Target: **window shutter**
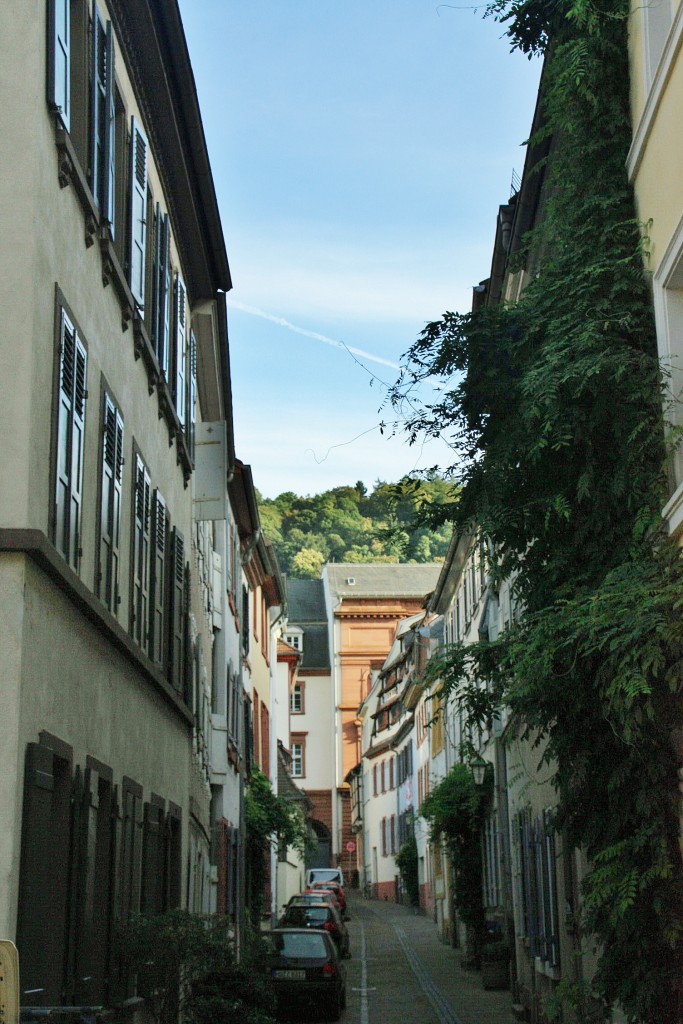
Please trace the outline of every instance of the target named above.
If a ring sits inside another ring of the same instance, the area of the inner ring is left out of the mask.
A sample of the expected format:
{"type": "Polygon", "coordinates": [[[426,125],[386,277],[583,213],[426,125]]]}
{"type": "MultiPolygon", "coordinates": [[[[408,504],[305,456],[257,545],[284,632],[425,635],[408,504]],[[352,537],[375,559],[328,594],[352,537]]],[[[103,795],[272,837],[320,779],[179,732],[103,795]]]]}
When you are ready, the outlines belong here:
{"type": "Polygon", "coordinates": [[[175,368],[173,397],[176,410],[181,426],[185,428],[186,418],[186,350],[187,328],[187,295],[184,283],[181,277],[177,274],[175,289],[175,368]]]}
{"type": "Polygon", "coordinates": [[[111,22],[107,22],[105,41],[105,100],[104,123],[104,153],[103,186],[101,212],[108,223],[112,237],[114,237],[116,179],[115,152],[115,106],[114,83],[114,55],[113,32],[111,22]]]}
{"type": "Polygon", "coordinates": [[[197,344],[196,337],[193,331],[190,331],[190,345],[188,402],[187,423],[187,434],[188,446],[193,467],[194,466],[195,456],[195,435],[196,413],[197,375],[197,344]]]}
{"type": "Polygon", "coordinates": [[[184,539],[182,533],[174,527],[171,537],[171,542],[170,621],[170,640],[171,682],[178,693],[183,693],[184,647],[185,632],[184,613],[184,539]]]}
{"type": "Polygon", "coordinates": [[[102,486],[100,521],[100,546],[99,595],[110,609],[115,612],[118,604],[118,577],[120,534],[120,520],[123,456],[123,421],[109,397],[105,395],[105,405],[103,431],[102,486]]]}
{"type": "Polygon", "coordinates": [[[54,535],[55,546],[68,560],[69,554],[69,526],[68,522],[70,485],[70,428],[73,404],[73,385],[75,361],[76,337],[75,329],[64,310],[61,310],[60,339],[59,396],[56,464],[55,522],[54,535]]]}
{"type": "Polygon", "coordinates": [[[71,439],[71,484],[69,524],[71,544],[69,560],[73,568],[77,570],[80,562],[80,546],[82,499],[85,418],[87,365],[87,353],[78,336],[76,336],[74,378],[74,394],[71,439]]]}
{"type": "Polygon", "coordinates": [[[132,630],[134,638],[143,649],[147,650],[148,636],[149,563],[150,519],[150,493],[151,487],[149,475],[139,454],[136,458],[134,509],[133,595],[132,620],[132,630]]]}
{"type": "Polygon", "coordinates": [[[154,207],[152,227],[152,243],[151,292],[151,307],[148,321],[150,341],[159,362],[159,308],[160,274],[161,236],[161,226],[162,218],[160,206],[158,201],[154,207]]]}
{"type": "Polygon", "coordinates": [[[163,498],[157,488],[154,493],[152,524],[152,552],[151,597],[150,657],[157,665],[162,665],[164,660],[165,590],[165,578],[167,535],[168,528],[166,506],[163,498]]]}
{"type": "Polygon", "coordinates": [[[107,92],[106,88],[107,72],[107,31],[96,4],[93,6],[90,47],[91,66],[90,71],[91,94],[90,98],[89,179],[93,196],[103,215],[102,199],[104,191],[105,154],[104,153],[107,117],[107,92]]]}
{"type": "Polygon", "coordinates": [[[163,908],[164,899],[163,894],[163,876],[162,821],[163,811],[155,804],[145,803],[143,814],[142,868],[140,908],[141,913],[150,915],[160,913],[163,908]],[[160,859],[162,868],[160,872],[160,859]]]}
{"type": "Polygon", "coordinates": [[[164,380],[169,381],[170,322],[171,266],[170,259],[170,222],[168,214],[164,214],[160,221],[161,230],[159,268],[159,285],[158,330],[159,346],[158,359],[164,380]]]}
{"type": "Polygon", "coordinates": [[[137,119],[133,115],[131,123],[130,166],[130,235],[129,240],[130,262],[130,285],[133,296],[138,306],[144,309],[145,291],[146,222],[147,192],[147,173],[148,145],[146,137],[137,119]]]}
{"type": "Polygon", "coordinates": [[[52,0],[50,6],[51,28],[51,45],[49,49],[48,88],[48,98],[51,105],[58,111],[64,128],[69,132],[71,107],[70,92],[70,0],[52,0]]]}
{"type": "Polygon", "coordinates": [[[141,797],[136,795],[134,801],[134,825],[132,859],[131,888],[131,901],[130,906],[133,913],[138,912],[140,904],[140,891],[142,852],[143,829],[143,806],[141,797]]]}

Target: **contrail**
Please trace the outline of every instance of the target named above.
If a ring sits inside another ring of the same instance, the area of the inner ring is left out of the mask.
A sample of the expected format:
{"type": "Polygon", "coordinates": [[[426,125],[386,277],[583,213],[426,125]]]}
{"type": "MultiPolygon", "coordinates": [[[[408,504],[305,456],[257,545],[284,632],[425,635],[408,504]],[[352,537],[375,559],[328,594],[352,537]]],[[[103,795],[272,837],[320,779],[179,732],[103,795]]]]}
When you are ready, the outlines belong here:
{"type": "Polygon", "coordinates": [[[349,346],[342,342],[328,337],[318,333],[295,325],[283,318],[273,315],[229,298],[228,302],[230,306],[246,313],[269,321],[301,335],[348,352],[359,357],[400,371],[399,365],[393,362],[360,349],[349,346]]]}

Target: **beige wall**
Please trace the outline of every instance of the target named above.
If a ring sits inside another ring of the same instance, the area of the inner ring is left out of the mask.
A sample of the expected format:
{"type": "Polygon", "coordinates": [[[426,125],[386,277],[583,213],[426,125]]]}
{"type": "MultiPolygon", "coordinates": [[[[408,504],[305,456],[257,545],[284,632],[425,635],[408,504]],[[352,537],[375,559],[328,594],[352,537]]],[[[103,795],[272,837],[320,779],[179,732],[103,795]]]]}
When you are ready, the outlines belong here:
{"type": "MultiPolygon", "coordinates": [[[[628,173],[635,190],[637,210],[645,240],[645,262],[652,279],[659,354],[667,377],[665,383],[665,419],[679,426],[683,423],[683,208],[683,134],[680,129],[680,115],[683,108],[683,5],[680,0],[659,0],[645,5],[634,3],[630,21],[629,48],[631,67],[631,99],[633,139],[627,162],[628,173]]],[[[671,500],[663,510],[671,532],[680,533],[683,528],[683,453],[680,448],[671,465],[670,486],[671,500]]]]}
{"type": "MultiPolygon", "coordinates": [[[[189,803],[190,729],[160,694],[152,694],[149,683],[138,675],[129,662],[107,642],[39,568],[21,555],[0,560],[0,618],[6,628],[0,653],[0,674],[3,680],[2,694],[3,726],[3,769],[0,785],[0,821],[15,824],[13,829],[2,828],[0,870],[6,873],[0,888],[0,933],[14,936],[18,882],[24,752],[28,743],[37,741],[43,729],[74,748],[74,763],[84,767],[87,754],[111,767],[115,785],[126,775],[143,786],[145,801],[152,791],[186,809],[189,803]],[[15,719],[16,731],[5,729],[15,719]]],[[[184,851],[188,839],[183,828],[184,851]]]]}

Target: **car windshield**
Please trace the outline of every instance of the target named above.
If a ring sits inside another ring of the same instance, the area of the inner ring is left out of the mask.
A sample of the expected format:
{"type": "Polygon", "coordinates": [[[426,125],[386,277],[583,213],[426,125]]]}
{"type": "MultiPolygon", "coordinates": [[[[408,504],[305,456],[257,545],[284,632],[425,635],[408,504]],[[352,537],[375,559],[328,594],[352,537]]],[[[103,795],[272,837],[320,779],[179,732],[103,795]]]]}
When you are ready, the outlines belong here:
{"type": "Polygon", "coordinates": [[[289,908],[285,915],[287,923],[294,926],[304,926],[314,924],[322,925],[328,918],[329,914],[329,908],[322,906],[295,906],[289,908]]]}
{"type": "Polygon", "coordinates": [[[319,869],[310,872],[310,877],[313,883],[334,881],[339,882],[339,875],[337,871],[333,869],[319,869]]]}
{"type": "Polygon", "coordinates": [[[327,958],[327,949],[323,936],[315,933],[282,932],[272,934],[271,941],[274,952],[283,956],[291,958],[327,958]]]}

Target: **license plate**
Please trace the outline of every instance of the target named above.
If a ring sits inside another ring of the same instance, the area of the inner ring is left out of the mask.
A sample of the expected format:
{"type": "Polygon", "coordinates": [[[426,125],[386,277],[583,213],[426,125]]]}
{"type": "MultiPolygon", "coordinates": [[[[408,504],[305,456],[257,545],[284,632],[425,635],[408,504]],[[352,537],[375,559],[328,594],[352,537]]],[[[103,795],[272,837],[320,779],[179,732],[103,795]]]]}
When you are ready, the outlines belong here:
{"type": "Polygon", "coordinates": [[[304,981],[306,978],[306,974],[305,970],[297,970],[285,969],[277,970],[277,969],[273,971],[273,978],[275,979],[297,981],[304,981]]]}

